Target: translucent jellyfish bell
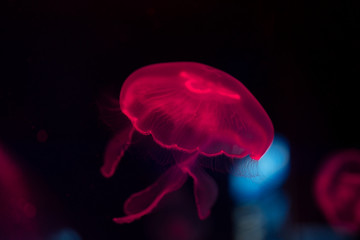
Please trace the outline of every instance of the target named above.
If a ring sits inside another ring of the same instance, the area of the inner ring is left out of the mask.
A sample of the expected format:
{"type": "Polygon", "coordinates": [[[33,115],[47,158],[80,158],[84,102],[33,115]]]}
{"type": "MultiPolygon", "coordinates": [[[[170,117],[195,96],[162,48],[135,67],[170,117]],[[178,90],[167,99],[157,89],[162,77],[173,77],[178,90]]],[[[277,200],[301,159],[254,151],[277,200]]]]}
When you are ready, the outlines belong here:
{"type": "Polygon", "coordinates": [[[199,63],[185,62],[171,63],[156,64],[144,67],[131,74],[123,85],[120,96],[120,106],[122,111],[132,122],[136,130],[144,134],[152,134],[153,138],[163,147],[174,148],[190,152],[198,151],[205,155],[217,155],[223,153],[229,156],[243,157],[249,154],[254,159],[258,160],[268,148],[273,138],[273,129],[271,121],[261,106],[252,94],[237,80],[223,71],[199,63]]]}
{"type": "Polygon", "coordinates": [[[132,135],[135,130],[145,135],[151,135],[160,146],[178,151],[177,163],[168,170],[152,185],[146,189],[131,196],[125,203],[124,210],[127,216],[114,219],[118,223],[130,222],[152,211],[165,194],[180,189],[189,175],[194,181],[194,192],[199,216],[201,220],[208,216],[217,196],[217,186],[211,177],[196,163],[199,155],[211,157],[223,154],[231,158],[241,158],[248,155],[255,160],[259,160],[271,144],[274,136],[274,130],[270,119],[260,104],[241,82],[225,72],[203,64],[191,62],[174,62],[150,65],[137,70],[128,77],[122,87],[119,101],[121,110],[131,122],[130,126],[124,127],[114,139],[109,144],[102,172],[104,176],[110,177],[113,173],[122,156],[131,142],[132,135]]]}
{"type": "Polygon", "coordinates": [[[317,201],[320,208],[323,212],[328,221],[335,229],[344,230],[349,233],[360,232],[360,149],[347,149],[332,155],[328,159],[320,170],[315,181],[314,190],[317,201]]]}

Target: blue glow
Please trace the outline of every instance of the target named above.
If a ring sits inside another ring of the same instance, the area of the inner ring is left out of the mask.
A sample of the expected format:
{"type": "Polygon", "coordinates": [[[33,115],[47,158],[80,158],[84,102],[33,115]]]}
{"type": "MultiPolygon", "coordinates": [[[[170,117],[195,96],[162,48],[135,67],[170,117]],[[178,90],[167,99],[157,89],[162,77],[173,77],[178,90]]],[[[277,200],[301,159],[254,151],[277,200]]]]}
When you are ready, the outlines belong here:
{"type": "Polygon", "coordinates": [[[260,199],[244,204],[236,206],[236,207],[233,213],[233,217],[235,234],[235,239],[274,239],[271,237],[277,235],[287,220],[290,207],[290,203],[288,197],[281,191],[274,191],[260,199]]]}
{"type": "MultiPolygon", "coordinates": [[[[290,166],[289,164],[290,158],[290,151],[288,142],[285,138],[276,134],[273,142],[269,149],[259,161],[256,169],[257,173],[254,177],[245,177],[230,175],[229,184],[229,190],[232,197],[235,202],[242,202],[251,200],[255,200],[270,191],[282,185],[282,184],[286,179],[288,175],[290,166]]],[[[244,168],[244,164],[248,161],[246,160],[239,162],[238,168],[244,168]]]]}
{"type": "Polygon", "coordinates": [[[69,228],[65,228],[54,234],[50,239],[51,240],[82,240],[82,239],[79,234],[75,231],[69,228]]]}
{"type": "Polygon", "coordinates": [[[333,240],[345,240],[358,239],[354,236],[344,234],[346,233],[337,232],[333,230],[328,226],[324,225],[301,225],[294,229],[291,235],[290,240],[316,240],[320,239],[333,240]]]}
{"type": "Polygon", "coordinates": [[[276,192],[272,193],[263,198],[257,203],[262,212],[264,216],[265,225],[268,233],[277,231],[283,226],[286,221],[288,217],[290,206],[289,198],[281,191],[276,192]]]}

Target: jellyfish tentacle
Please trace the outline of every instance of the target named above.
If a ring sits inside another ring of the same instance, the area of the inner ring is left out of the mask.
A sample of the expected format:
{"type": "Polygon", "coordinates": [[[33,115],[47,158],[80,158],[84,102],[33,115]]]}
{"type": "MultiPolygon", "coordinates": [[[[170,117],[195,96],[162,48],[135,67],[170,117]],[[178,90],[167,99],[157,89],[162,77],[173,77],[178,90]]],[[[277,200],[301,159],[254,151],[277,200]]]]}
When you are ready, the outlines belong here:
{"type": "Polygon", "coordinates": [[[210,214],[213,206],[217,198],[218,194],[218,189],[217,185],[211,176],[208,175],[201,167],[196,164],[192,165],[194,166],[184,167],[183,166],[183,170],[186,171],[193,180],[195,200],[197,208],[199,218],[203,220],[207,218],[210,214]]]}
{"type": "Polygon", "coordinates": [[[187,174],[181,170],[178,166],[174,166],[169,169],[154,183],[150,186],[143,190],[130,196],[126,201],[124,205],[124,211],[127,216],[112,219],[115,222],[121,224],[126,223],[130,223],[153,211],[153,210],[159,203],[162,198],[166,195],[181,188],[186,181],[187,177],[187,174]]]}
{"type": "Polygon", "coordinates": [[[104,157],[104,163],[102,167],[101,168],[101,172],[104,177],[109,178],[113,175],[115,171],[117,166],[122,158],[125,152],[128,148],[130,146],[132,137],[135,129],[134,128],[130,123],[128,126],[127,126],[116,134],[109,142],[106,149],[104,157]]]}

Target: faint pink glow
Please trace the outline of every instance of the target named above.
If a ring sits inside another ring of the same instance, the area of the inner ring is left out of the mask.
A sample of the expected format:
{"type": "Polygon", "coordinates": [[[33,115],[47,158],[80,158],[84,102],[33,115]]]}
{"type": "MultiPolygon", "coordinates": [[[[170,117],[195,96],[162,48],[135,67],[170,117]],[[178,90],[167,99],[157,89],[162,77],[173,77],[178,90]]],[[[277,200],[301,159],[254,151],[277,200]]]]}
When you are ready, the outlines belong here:
{"type": "Polygon", "coordinates": [[[208,227],[211,222],[210,220],[206,223],[200,222],[196,219],[192,217],[193,215],[182,208],[184,204],[184,201],[187,202],[187,198],[180,197],[181,200],[177,199],[179,195],[184,196],[184,193],[180,194],[175,194],[170,198],[168,200],[167,204],[170,204],[171,208],[176,208],[176,210],[170,213],[163,212],[154,217],[151,222],[148,222],[146,228],[149,228],[146,230],[146,235],[150,237],[150,239],[163,240],[193,240],[206,239],[205,234],[209,232],[204,230],[204,228],[208,227]],[[181,206],[178,205],[177,201],[180,201],[181,206]]]}
{"type": "Polygon", "coordinates": [[[320,207],[323,211],[328,221],[336,228],[345,230],[351,232],[360,231],[360,151],[355,149],[351,150],[347,150],[336,154],[330,157],[319,173],[315,185],[315,194],[320,207]]]}
{"type": "Polygon", "coordinates": [[[360,185],[360,176],[359,174],[349,173],[343,173],[341,179],[342,183],[350,185],[360,185]]]}
{"type": "Polygon", "coordinates": [[[42,129],[43,130],[39,130],[37,134],[37,140],[40,142],[46,142],[48,138],[48,135],[46,131],[42,129]]]}
{"type": "Polygon", "coordinates": [[[199,218],[204,219],[208,217],[218,195],[217,185],[214,181],[200,166],[196,161],[200,155],[212,157],[224,154],[231,158],[241,158],[248,155],[255,160],[259,160],[271,144],[274,136],[274,130],[270,119],[260,104],[241,82],[222,71],[199,63],[187,62],[175,62],[150,65],[137,70],[128,77],[122,87],[119,101],[121,112],[125,114],[131,122],[125,123],[108,145],[105,154],[105,160],[101,172],[106,177],[111,177],[114,173],[117,166],[130,144],[134,130],[145,135],[150,135],[161,147],[173,150],[177,157],[176,164],[168,170],[154,183],[144,190],[134,194],[127,200],[124,206],[124,210],[127,216],[113,219],[118,223],[129,223],[151,212],[165,195],[178,189],[184,184],[189,175],[193,180],[195,199],[199,218]]]}
{"type": "Polygon", "coordinates": [[[162,234],[166,236],[163,236],[164,239],[179,239],[183,240],[196,239],[196,235],[197,233],[195,229],[196,227],[190,225],[189,221],[183,217],[181,217],[177,216],[177,218],[171,219],[165,224],[166,228],[161,230],[165,233],[162,234]]]}
{"type": "Polygon", "coordinates": [[[12,239],[23,239],[28,233],[34,229],[34,223],[30,220],[36,216],[36,209],[34,205],[28,201],[30,197],[21,171],[1,146],[0,147],[0,231],[12,237],[12,239]]]}
{"type": "Polygon", "coordinates": [[[25,215],[29,218],[34,218],[36,215],[36,209],[34,205],[28,202],[24,205],[23,211],[24,210],[25,215]]]}

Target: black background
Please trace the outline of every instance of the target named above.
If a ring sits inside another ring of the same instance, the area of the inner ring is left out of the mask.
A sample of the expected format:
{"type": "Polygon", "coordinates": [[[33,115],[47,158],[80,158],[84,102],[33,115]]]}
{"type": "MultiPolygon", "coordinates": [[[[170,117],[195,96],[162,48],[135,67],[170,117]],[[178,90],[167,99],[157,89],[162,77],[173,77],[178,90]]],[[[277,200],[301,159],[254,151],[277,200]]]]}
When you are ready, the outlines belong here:
{"type": "MultiPolygon", "coordinates": [[[[117,225],[111,222],[111,217],[123,215],[122,204],[130,194],[145,187],[158,176],[153,162],[127,157],[112,179],[104,179],[99,172],[105,147],[112,133],[100,120],[96,102],[104,91],[116,97],[125,78],[136,69],[152,63],[175,61],[197,61],[223,70],[243,82],[265,108],[273,122],[275,130],[288,138],[291,146],[291,174],[285,186],[291,200],[289,224],[326,223],[312,196],[312,185],[316,173],[328,154],[339,149],[360,147],[359,89],[357,85],[359,78],[359,1],[228,1],[210,0],[136,1],[93,0],[33,1],[4,0],[1,7],[0,78],[0,139],[3,145],[18,156],[18,160],[37,192],[38,214],[45,232],[63,226],[74,228],[85,239],[156,239],[147,226],[154,220],[149,217],[129,225],[117,225]],[[39,142],[36,135],[42,129],[48,134],[47,142],[39,142]]],[[[220,195],[209,220],[202,222],[195,218],[194,223],[206,230],[203,239],[232,239],[231,212],[232,203],[227,194],[227,175],[212,173],[220,187],[220,195]]],[[[189,212],[195,211],[195,205],[190,201],[189,212]]],[[[191,195],[191,183],[185,190],[191,195]]]]}

